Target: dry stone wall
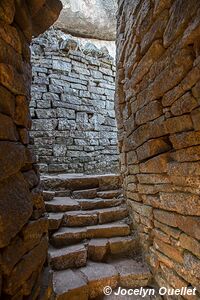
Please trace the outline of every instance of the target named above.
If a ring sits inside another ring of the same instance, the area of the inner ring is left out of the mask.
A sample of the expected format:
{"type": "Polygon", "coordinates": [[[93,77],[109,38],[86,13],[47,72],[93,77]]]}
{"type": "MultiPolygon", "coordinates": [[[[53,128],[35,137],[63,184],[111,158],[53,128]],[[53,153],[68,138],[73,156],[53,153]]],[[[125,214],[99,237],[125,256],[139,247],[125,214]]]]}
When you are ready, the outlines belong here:
{"type": "MultiPolygon", "coordinates": [[[[197,296],[183,297],[187,299],[199,299],[200,287],[200,169],[200,6],[199,0],[154,0],[127,1],[119,0],[117,39],[117,85],[116,108],[118,125],[121,162],[121,168],[124,179],[124,187],[131,214],[138,232],[145,255],[152,269],[155,279],[159,286],[177,288],[190,286],[198,288],[197,296]]],[[[165,299],[184,299],[178,296],[170,297],[165,299]]]]}
{"type": "Polygon", "coordinates": [[[87,44],[83,47],[78,43],[76,39],[66,35],[58,30],[51,29],[46,33],[35,39],[32,45],[32,64],[33,70],[32,99],[30,106],[33,125],[31,135],[34,139],[35,149],[41,171],[48,173],[54,172],[85,173],[103,173],[116,172],[118,168],[117,132],[114,108],[115,78],[115,66],[106,49],[98,50],[93,44],[87,44]]]}
{"type": "Polygon", "coordinates": [[[39,299],[48,299],[50,290],[41,290],[42,281],[48,281],[48,269],[44,267],[46,259],[48,243],[48,221],[44,213],[44,206],[42,192],[39,185],[39,180],[38,169],[35,164],[36,160],[29,142],[29,135],[28,131],[31,126],[31,119],[29,110],[31,79],[30,51],[29,46],[32,36],[37,34],[39,25],[41,32],[54,22],[58,16],[62,6],[59,1],[24,1],[0,0],[0,299],[4,300],[39,299]],[[41,23],[41,15],[45,14],[46,18],[41,23]]]}

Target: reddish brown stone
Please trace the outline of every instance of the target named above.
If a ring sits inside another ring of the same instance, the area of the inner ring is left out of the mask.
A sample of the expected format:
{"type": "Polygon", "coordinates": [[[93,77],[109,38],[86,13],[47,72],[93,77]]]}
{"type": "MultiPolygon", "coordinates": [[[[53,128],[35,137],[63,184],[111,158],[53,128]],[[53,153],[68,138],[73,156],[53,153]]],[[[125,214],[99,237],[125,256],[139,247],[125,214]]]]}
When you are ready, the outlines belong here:
{"type": "Polygon", "coordinates": [[[21,173],[18,173],[6,179],[5,179],[0,182],[0,203],[1,201],[0,210],[1,220],[0,233],[1,231],[0,238],[0,246],[5,247],[9,242],[20,230],[25,224],[28,220],[31,215],[32,211],[32,204],[30,194],[25,181],[21,173]],[[15,199],[15,201],[12,200],[15,199]]]}
{"type": "Polygon", "coordinates": [[[199,7],[199,2],[196,0],[191,0],[190,3],[186,1],[182,0],[183,1],[175,1],[172,6],[170,18],[166,29],[164,35],[164,46],[167,47],[177,38],[177,36],[181,34],[184,30],[195,13],[199,7]]]}
{"type": "Polygon", "coordinates": [[[162,154],[153,158],[150,159],[146,162],[140,164],[140,172],[145,173],[162,173],[167,172],[167,168],[169,159],[169,153],[165,153],[167,154],[162,154]]]}
{"type": "Polygon", "coordinates": [[[185,94],[177,100],[175,101],[171,107],[171,111],[174,116],[176,116],[191,112],[194,109],[198,106],[198,104],[196,100],[191,94],[190,92],[189,92],[185,94]]]}
{"type": "Polygon", "coordinates": [[[165,243],[162,241],[156,238],[155,240],[154,238],[154,245],[156,249],[163,253],[167,256],[173,260],[174,260],[181,264],[184,261],[182,252],[178,249],[175,248],[175,247],[165,243]]]}
{"type": "Polygon", "coordinates": [[[189,147],[191,146],[200,144],[200,131],[194,132],[196,131],[192,131],[188,132],[185,132],[177,134],[171,135],[170,137],[171,143],[172,141],[173,146],[175,149],[179,149],[189,147]]]}
{"type": "Polygon", "coordinates": [[[184,115],[182,116],[170,118],[164,122],[164,126],[167,133],[173,133],[185,131],[192,130],[193,128],[193,126],[191,118],[189,115],[184,115]]]}
{"type": "Polygon", "coordinates": [[[28,102],[26,98],[27,97],[21,96],[17,96],[16,99],[16,104],[14,120],[16,124],[27,128],[30,129],[31,125],[31,119],[29,111],[28,102]]]}
{"type": "Polygon", "coordinates": [[[197,109],[193,111],[192,110],[191,116],[194,127],[195,130],[197,130],[195,131],[200,130],[200,110],[199,108],[197,109]]]}
{"type": "Polygon", "coordinates": [[[135,120],[137,125],[142,125],[140,124],[146,123],[149,121],[153,120],[161,116],[163,112],[161,103],[158,101],[152,101],[146,106],[141,109],[136,113],[135,120]]]}
{"type": "Polygon", "coordinates": [[[141,52],[144,53],[145,53],[154,40],[162,38],[163,34],[164,31],[168,21],[168,10],[164,10],[155,20],[148,32],[145,34],[141,42],[141,52]]]}
{"type": "Polygon", "coordinates": [[[10,24],[12,23],[14,18],[15,12],[15,7],[14,0],[2,0],[0,4],[0,19],[1,19],[7,23],[10,24]]]}
{"type": "Polygon", "coordinates": [[[21,53],[21,42],[17,31],[15,27],[9,25],[1,21],[0,22],[0,38],[2,39],[8,44],[14,48],[17,52],[21,53]]]}
{"type": "MultiPolygon", "coordinates": [[[[169,106],[172,104],[187,91],[191,89],[194,84],[199,80],[200,76],[200,69],[197,67],[193,67],[183,79],[180,83],[180,84],[176,86],[165,94],[164,95],[162,99],[162,103],[165,108],[165,106],[169,106]]],[[[196,99],[195,93],[196,95],[195,90],[196,92],[195,86],[192,90],[193,95],[196,99]],[[193,90],[194,88],[194,92],[193,94],[193,90]]]]}
{"type": "Polygon", "coordinates": [[[7,88],[12,92],[15,94],[20,94],[25,95],[28,93],[27,88],[24,81],[24,77],[15,70],[11,65],[0,63],[0,83],[7,88]]]}
{"type": "Polygon", "coordinates": [[[11,118],[7,116],[0,113],[0,140],[16,141],[17,139],[17,134],[16,127],[11,118]]]}
{"type": "Polygon", "coordinates": [[[14,95],[11,94],[8,90],[1,86],[0,87],[0,112],[7,115],[12,117],[14,116],[15,106],[15,99],[14,95]]]}
{"type": "Polygon", "coordinates": [[[170,150],[171,146],[164,140],[166,139],[160,138],[158,139],[156,139],[150,140],[145,143],[141,146],[137,148],[136,153],[137,151],[137,156],[139,160],[142,160],[161,153],[170,150]]]}
{"type": "Polygon", "coordinates": [[[183,248],[188,250],[198,257],[200,258],[200,242],[193,238],[185,234],[181,234],[180,239],[180,246],[183,248]]]}
{"type": "Polygon", "coordinates": [[[44,264],[46,257],[48,245],[48,241],[47,237],[43,237],[39,245],[34,248],[28,253],[24,256],[22,260],[15,266],[11,273],[9,277],[7,277],[4,283],[5,283],[3,289],[7,294],[13,295],[17,290],[30,276],[33,272],[38,270],[42,264],[44,264]]]}
{"type": "Polygon", "coordinates": [[[0,157],[4,157],[0,164],[0,180],[4,179],[12,175],[17,173],[24,165],[26,160],[25,153],[25,148],[23,145],[15,143],[9,142],[0,142],[0,157]]]}
{"type": "Polygon", "coordinates": [[[195,147],[184,148],[186,149],[181,149],[171,154],[171,157],[175,160],[180,162],[189,161],[196,161],[200,160],[200,146],[193,146],[195,147]]]}

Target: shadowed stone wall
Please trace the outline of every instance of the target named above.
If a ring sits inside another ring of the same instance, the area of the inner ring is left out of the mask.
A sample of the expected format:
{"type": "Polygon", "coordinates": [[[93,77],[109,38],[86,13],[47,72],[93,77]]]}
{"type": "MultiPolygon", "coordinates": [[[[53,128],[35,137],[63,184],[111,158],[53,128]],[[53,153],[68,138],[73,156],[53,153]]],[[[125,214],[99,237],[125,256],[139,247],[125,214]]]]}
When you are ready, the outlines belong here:
{"type": "MultiPolygon", "coordinates": [[[[39,185],[39,179],[38,170],[35,164],[35,157],[29,144],[29,136],[28,131],[31,126],[31,119],[29,110],[31,79],[30,53],[29,46],[32,36],[42,32],[52,24],[57,18],[62,7],[60,1],[53,1],[49,0],[45,1],[25,1],[1,0],[0,3],[0,299],[4,300],[39,299],[48,299],[48,289],[46,292],[41,289],[42,282],[48,272],[44,265],[46,259],[48,243],[47,233],[48,231],[48,222],[44,215],[44,206],[42,194],[39,185]],[[45,21],[41,16],[45,15],[45,21]]],[[[45,278],[47,286],[48,278],[45,278]]]]}
{"type": "Polygon", "coordinates": [[[32,45],[32,65],[33,69],[32,98],[30,105],[31,114],[33,123],[31,135],[34,139],[35,149],[38,159],[40,170],[47,173],[55,172],[82,173],[109,173],[118,171],[118,164],[117,131],[114,108],[115,78],[115,65],[113,60],[105,48],[99,49],[92,44],[81,45],[77,39],[65,34],[58,30],[52,29],[35,39],[32,45]]]}
{"type": "MultiPolygon", "coordinates": [[[[137,229],[146,258],[151,266],[157,283],[161,286],[178,288],[190,285],[200,290],[200,178],[200,52],[200,2],[196,0],[159,0],[126,1],[120,0],[119,4],[117,38],[117,86],[116,109],[119,133],[119,139],[121,158],[121,168],[124,178],[124,186],[132,218],[137,229]]],[[[196,297],[189,299],[200,299],[196,297]]]]}

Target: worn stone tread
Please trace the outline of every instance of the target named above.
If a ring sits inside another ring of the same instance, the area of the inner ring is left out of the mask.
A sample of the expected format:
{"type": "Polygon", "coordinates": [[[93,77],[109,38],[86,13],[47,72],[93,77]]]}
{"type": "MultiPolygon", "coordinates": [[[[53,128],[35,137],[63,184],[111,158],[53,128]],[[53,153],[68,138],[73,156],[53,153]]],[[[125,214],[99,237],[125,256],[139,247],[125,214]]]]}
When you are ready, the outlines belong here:
{"type": "Polygon", "coordinates": [[[112,263],[110,260],[110,264],[111,264],[115,267],[118,272],[119,276],[119,284],[121,287],[132,288],[140,286],[144,286],[143,287],[147,286],[152,276],[150,271],[148,267],[145,263],[131,259],[125,258],[120,258],[122,259],[117,259],[112,261],[112,263]]]}
{"type": "Polygon", "coordinates": [[[63,219],[62,226],[70,226],[74,227],[94,225],[108,223],[120,220],[128,216],[128,212],[125,206],[119,206],[117,207],[106,208],[100,209],[88,210],[84,211],[84,210],[65,212],[64,215],[63,219]]]}
{"type": "Polygon", "coordinates": [[[51,201],[50,202],[46,202],[45,205],[47,212],[63,212],[67,211],[76,210],[80,209],[79,203],[75,200],[71,198],[67,197],[53,197],[55,198],[51,201]]]}
{"type": "Polygon", "coordinates": [[[123,223],[118,223],[117,222],[113,223],[106,224],[100,225],[96,225],[87,227],[87,238],[107,238],[117,236],[125,236],[130,234],[130,229],[128,225],[123,223]]]}
{"type": "Polygon", "coordinates": [[[49,249],[48,254],[50,264],[53,269],[57,270],[61,270],[69,268],[74,268],[81,267],[85,265],[86,265],[87,255],[87,250],[84,244],[79,244],[77,245],[69,246],[58,249],[51,246],[49,249]]]}
{"type": "Polygon", "coordinates": [[[122,189],[118,189],[116,190],[100,191],[97,192],[97,197],[105,199],[117,198],[118,197],[122,194],[122,189]]]}
{"type": "Polygon", "coordinates": [[[106,199],[96,198],[94,199],[77,199],[75,200],[79,203],[82,210],[90,210],[103,208],[114,207],[119,205],[123,202],[122,201],[121,199],[106,199]]]}
{"type": "Polygon", "coordinates": [[[59,228],[61,224],[63,217],[63,213],[55,213],[51,212],[53,213],[48,213],[49,226],[49,230],[55,230],[59,228]]]}
{"type": "Polygon", "coordinates": [[[80,268],[77,272],[78,274],[82,274],[83,278],[87,280],[89,291],[89,298],[93,299],[94,298],[98,296],[103,294],[103,288],[106,286],[110,286],[114,289],[117,285],[118,281],[118,274],[115,268],[111,265],[103,263],[100,263],[88,262],[86,267],[80,268]]]}
{"type": "Polygon", "coordinates": [[[53,289],[55,296],[55,300],[77,300],[79,299],[84,300],[88,300],[88,286],[86,280],[83,279],[79,274],[74,272],[70,269],[67,270],[59,271],[53,273],[53,289]]]}

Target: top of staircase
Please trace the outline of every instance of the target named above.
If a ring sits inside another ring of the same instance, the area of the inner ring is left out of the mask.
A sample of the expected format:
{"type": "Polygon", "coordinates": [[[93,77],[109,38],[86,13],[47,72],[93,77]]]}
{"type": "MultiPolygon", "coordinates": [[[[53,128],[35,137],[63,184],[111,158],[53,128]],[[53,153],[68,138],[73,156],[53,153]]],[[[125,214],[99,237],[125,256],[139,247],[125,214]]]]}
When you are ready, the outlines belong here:
{"type": "Polygon", "coordinates": [[[71,174],[67,173],[64,173],[60,174],[42,174],[41,177],[41,181],[43,184],[45,190],[52,190],[57,188],[75,190],[79,190],[89,188],[87,189],[97,188],[101,190],[105,188],[108,189],[114,189],[121,188],[122,183],[120,174],[101,174],[91,175],[79,173],[75,173],[71,174]]]}

